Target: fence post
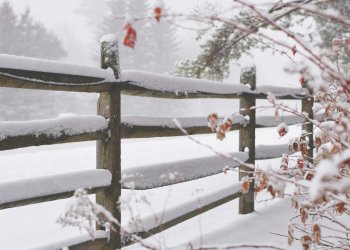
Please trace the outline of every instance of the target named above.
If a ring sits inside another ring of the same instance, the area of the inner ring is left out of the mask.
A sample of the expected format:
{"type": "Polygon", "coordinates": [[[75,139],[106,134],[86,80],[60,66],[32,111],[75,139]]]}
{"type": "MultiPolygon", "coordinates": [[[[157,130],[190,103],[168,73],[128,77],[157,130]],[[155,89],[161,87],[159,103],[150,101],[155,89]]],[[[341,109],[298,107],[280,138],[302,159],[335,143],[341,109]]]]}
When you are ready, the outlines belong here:
{"type": "MultiPolygon", "coordinates": [[[[308,152],[309,160],[308,160],[311,164],[313,161],[313,150],[314,146],[313,139],[313,124],[311,123],[307,123],[302,125],[302,129],[307,131],[308,135],[308,137],[309,143],[308,141],[309,148],[308,152]]],[[[302,112],[308,113],[307,114],[310,119],[312,119],[314,118],[313,113],[313,105],[314,99],[311,97],[302,100],[302,112]]]]}
{"type": "MultiPolygon", "coordinates": [[[[107,92],[101,93],[98,100],[97,114],[103,116],[109,120],[109,138],[105,140],[97,142],[97,163],[97,168],[108,169],[112,174],[112,178],[111,187],[102,192],[97,193],[96,197],[96,201],[107,209],[121,223],[121,215],[117,203],[121,193],[121,186],[120,182],[121,176],[121,145],[120,122],[120,89],[113,87],[107,92]]],[[[101,39],[101,66],[103,69],[112,68],[116,79],[118,79],[120,75],[118,48],[117,40],[111,35],[107,35],[101,39]]],[[[106,249],[111,250],[120,249],[121,247],[120,227],[115,227],[115,231],[111,231],[109,240],[106,249]]]]}
{"type": "MultiPolygon", "coordinates": [[[[251,164],[255,164],[255,122],[256,120],[255,109],[251,110],[248,109],[256,105],[256,100],[254,96],[248,96],[242,96],[240,99],[240,113],[245,116],[248,115],[249,117],[249,123],[246,127],[239,130],[239,151],[244,151],[247,147],[249,150],[249,158],[247,162],[251,164]]],[[[254,211],[254,182],[251,182],[249,192],[243,195],[239,199],[239,214],[245,214],[250,213],[254,211]]],[[[252,91],[256,88],[256,68],[254,65],[247,67],[243,67],[241,71],[240,80],[240,84],[249,84],[252,91]]],[[[244,166],[240,166],[240,171],[251,171],[251,169],[244,166]]],[[[239,180],[248,175],[247,173],[239,172],[239,180]]],[[[250,173],[249,176],[253,176],[250,173]]]]}

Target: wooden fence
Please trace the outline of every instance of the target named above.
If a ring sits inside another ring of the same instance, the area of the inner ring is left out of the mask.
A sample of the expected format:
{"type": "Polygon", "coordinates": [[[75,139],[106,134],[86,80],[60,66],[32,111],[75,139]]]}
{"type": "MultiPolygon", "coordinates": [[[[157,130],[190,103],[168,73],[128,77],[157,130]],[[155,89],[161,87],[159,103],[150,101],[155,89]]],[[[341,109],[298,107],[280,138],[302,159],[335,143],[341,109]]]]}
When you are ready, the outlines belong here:
{"type": "MultiPolygon", "coordinates": [[[[178,128],[168,118],[121,117],[121,93],[130,95],[185,99],[190,98],[239,98],[241,113],[234,122],[233,130],[239,130],[239,152],[233,155],[253,165],[256,159],[266,159],[280,157],[282,153],[288,153],[288,145],[276,146],[255,146],[255,128],[276,126],[273,117],[256,117],[255,109],[249,109],[256,105],[256,99],[265,99],[269,91],[279,99],[302,100],[302,109],[312,117],[313,98],[304,89],[296,89],[269,87],[256,88],[256,71],[254,66],[242,69],[241,78],[241,86],[199,80],[159,76],[147,73],[132,71],[123,72],[122,77],[119,68],[118,50],[116,41],[104,40],[101,44],[101,69],[75,68],[71,65],[17,57],[0,56],[0,86],[4,87],[34,89],[100,93],[97,108],[98,117],[94,117],[98,126],[87,128],[78,119],[75,124],[82,126],[72,132],[71,123],[66,124],[61,120],[50,120],[53,126],[60,125],[60,131],[53,133],[39,122],[36,129],[28,131],[24,128],[29,124],[33,127],[37,123],[0,123],[0,129],[5,136],[0,136],[0,151],[24,147],[93,140],[97,140],[97,158],[96,169],[88,173],[84,172],[73,175],[57,175],[47,179],[43,178],[32,183],[41,189],[31,193],[0,200],[0,209],[9,208],[70,197],[76,188],[86,188],[90,194],[95,193],[97,202],[107,208],[120,222],[121,216],[116,204],[121,193],[121,139],[125,138],[182,135],[178,128]],[[60,187],[56,190],[43,191],[53,178],[61,179],[65,178],[72,179],[72,185],[60,187]],[[74,182],[74,177],[93,176],[82,184],[74,182]],[[5,133],[9,126],[23,133],[5,133]],[[108,72],[103,69],[112,68],[115,79],[111,78],[108,72]],[[16,68],[10,65],[23,65],[16,68]],[[5,62],[13,60],[16,64],[5,62]],[[249,122],[244,118],[249,115],[249,122]],[[250,149],[247,154],[245,148],[250,149]]],[[[204,204],[201,208],[193,207],[148,228],[144,231],[133,231],[143,238],[157,233],[239,197],[239,212],[243,214],[254,212],[254,203],[253,182],[252,187],[249,193],[242,195],[238,183],[236,190],[220,195],[213,201],[204,204]]],[[[183,179],[168,183],[157,182],[149,183],[136,182],[136,189],[147,189],[169,184],[173,184],[219,173],[225,164],[233,164],[217,156],[195,160],[199,164],[217,165],[209,171],[191,170],[183,179]]],[[[100,239],[71,246],[70,249],[115,249],[132,242],[127,238],[121,238],[119,230],[111,232],[110,240],[100,239]]],[[[190,134],[210,133],[206,119],[189,118],[179,121],[190,134]]],[[[159,164],[157,170],[147,174],[156,176],[167,171],[190,169],[194,162],[182,162],[159,164]]],[[[290,125],[305,122],[296,116],[287,116],[284,121],[290,125]]],[[[312,133],[309,136],[310,156],[312,156],[313,140],[312,133]]],[[[305,124],[302,128],[312,132],[312,124],[305,124]]],[[[5,193],[7,186],[0,186],[5,193]]],[[[240,166],[241,170],[246,170],[245,166],[240,166]]],[[[246,175],[241,173],[239,179],[246,175]]]]}

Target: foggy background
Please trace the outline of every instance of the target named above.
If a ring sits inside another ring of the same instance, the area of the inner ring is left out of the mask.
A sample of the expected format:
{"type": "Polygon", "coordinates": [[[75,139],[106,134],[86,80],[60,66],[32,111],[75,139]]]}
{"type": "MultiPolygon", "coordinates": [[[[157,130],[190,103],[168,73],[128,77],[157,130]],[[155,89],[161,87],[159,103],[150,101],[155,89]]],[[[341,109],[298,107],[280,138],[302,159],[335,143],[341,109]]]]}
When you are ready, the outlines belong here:
{"type": "MultiPolygon", "coordinates": [[[[91,0],[9,0],[8,2],[18,16],[28,10],[33,21],[38,23],[58,38],[66,54],[57,60],[91,66],[99,66],[98,51],[101,26],[105,26],[106,18],[111,15],[111,9],[107,1],[91,0]]],[[[55,117],[61,113],[96,113],[96,103],[97,95],[93,94],[69,93],[37,91],[14,89],[10,90],[2,88],[0,92],[0,120],[22,120],[48,118],[55,117]],[[22,99],[25,104],[13,100],[22,99]]],[[[209,112],[216,111],[223,115],[227,115],[237,110],[237,100],[170,100],[136,97],[122,97],[122,111],[123,115],[180,116],[206,116],[209,112]]],[[[146,67],[149,62],[149,57],[165,58],[172,53],[172,63],[187,58],[193,59],[200,51],[199,44],[196,39],[198,24],[177,19],[172,25],[175,45],[164,48],[147,55],[142,47],[142,41],[136,43],[135,49],[126,48],[120,43],[121,56],[120,60],[122,66],[134,65],[137,60],[137,69],[151,71],[163,74],[168,72],[158,67],[164,64],[160,61],[150,70],[146,67]]],[[[292,76],[285,73],[283,69],[289,62],[286,57],[268,52],[255,51],[252,58],[247,56],[236,62],[232,62],[230,76],[223,82],[234,83],[239,83],[240,65],[254,61],[257,67],[257,85],[271,85],[289,87],[299,87],[298,76],[292,76]]],[[[178,0],[174,1],[166,0],[164,2],[170,12],[185,13],[191,13],[194,7],[203,4],[204,0],[178,0]]],[[[144,29],[159,29],[159,24],[153,20],[149,20],[144,29]]],[[[226,0],[214,0],[210,2],[224,6],[232,1],[226,0]]],[[[149,35],[148,31],[142,34],[142,28],[138,33],[138,40],[149,35]]],[[[135,11],[144,11],[142,4],[134,4],[135,11]]],[[[116,26],[115,34],[122,34],[122,28],[116,26]]],[[[19,42],[31,46],[30,41],[24,40],[19,42]]],[[[34,40],[32,46],[38,46],[34,40]]],[[[0,0],[0,5],[4,3],[4,0],[0,0]]],[[[137,3],[138,0],[128,0],[137,3]]],[[[4,38],[1,32],[0,40],[4,38]]],[[[150,5],[154,2],[149,0],[150,5]]]]}

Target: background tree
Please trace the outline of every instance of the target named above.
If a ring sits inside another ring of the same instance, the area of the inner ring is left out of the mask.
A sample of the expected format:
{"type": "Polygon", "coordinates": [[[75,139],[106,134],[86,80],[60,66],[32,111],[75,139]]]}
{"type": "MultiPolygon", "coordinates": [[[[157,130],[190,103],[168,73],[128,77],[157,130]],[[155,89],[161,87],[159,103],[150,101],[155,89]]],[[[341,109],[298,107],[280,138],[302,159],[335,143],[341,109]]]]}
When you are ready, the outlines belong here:
{"type": "MultiPolygon", "coordinates": [[[[342,34],[350,32],[345,27],[336,22],[331,22],[325,18],[319,16],[315,16],[317,26],[317,30],[320,35],[321,39],[318,45],[322,48],[328,48],[332,46],[332,40],[336,37],[342,34]]],[[[324,3],[319,5],[320,8],[325,9],[329,9],[333,10],[333,13],[338,15],[346,19],[350,19],[350,6],[348,1],[344,0],[338,0],[336,1],[332,1],[324,3]]]]}
{"type": "MultiPolygon", "coordinates": [[[[332,40],[336,38],[343,39],[345,35],[349,36],[350,31],[343,26],[336,22],[331,22],[325,18],[321,16],[315,16],[317,30],[321,38],[317,45],[323,49],[332,47],[332,40]]],[[[350,19],[350,8],[349,1],[343,0],[336,0],[338,1],[333,1],[326,3],[320,4],[320,8],[327,10],[331,10],[338,15],[348,20],[350,19]]],[[[341,53],[337,53],[332,59],[334,61],[338,60],[338,62],[345,73],[349,75],[350,65],[350,58],[341,53]]]]}
{"type": "MultiPolygon", "coordinates": [[[[188,59],[178,62],[176,71],[174,73],[175,75],[193,78],[203,78],[211,80],[217,80],[221,81],[229,75],[229,64],[231,60],[238,60],[243,54],[247,54],[249,50],[255,47],[256,39],[249,37],[242,39],[241,42],[231,46],[231,37],[234,32],[235,28],[228,23],[218,28],[213,36],[205,43],[200,46],[202,50],[195,60],[188,59]]],[[[200,40],[201,35],[198,39],[200,40]]]]}
{"type": "MultiPolygon", "coordinates": [[[[180,45],[179,44],[176,37],[176,27],[172,21],[164,18],[157,22],[151,21],[149,26],[150,31],[147,35],[149,52],[148,55],[150,59],[150,71],[161,74],[167,73],[174,70],[176,61],[179,60],[178,50],[180,45]]],[[[169,9],[165,6],[163,6],[162,11],[165,13],[170,13],[169,9]]]]}
{"type": "MultiPolygon", "coordinates": [[[[34,57],[46,59],[63,59],[68,53],[64,50],[60,41],[53,33],[49,31],[41,24],[33,20],[29,8],[22,14],[15,13],[9,2],[4,2],[0,7],[0,31],[3,35],[0,40],[0,53],[22,56],[34,57]]],[[[2,88],[0,91],[0,120],[17,120],[36,119],[56,115],[60,112],[74,112],[74,100],[77,99],[75,94],[71,93],[53,92],[28,90],[20,89],[2,88]],[[16,108],[17,112],[13,112],[16,108]]]]}
{"type": "MultiPolygon", "coordinates": [[[[233,14],[234,18],[226,20],[228,22],[222,22],[217,14],[211,15],[211,19],[206,20],[210,25],[198,33],[198,41],[202,42],[200,55],[193,59],[188,59],[178,62],[176,72],[175,70],[174,75],[197,78],[203,78],[221,81],[229,75],[230,71],[230,62],[239,59],[246,54],[250,54],[251,50],[256,48],[264,50],[273,48],[273,45],[269,45],[262,39],[253,35],[260,29],[274,29],[269,23],[263,20],[250,10],[242,10],[233,14]],[[251,31],[246,34],[242,35],[237,25],[236,20],[240,20],[240,23],[247,26],[251,31]]],[[[292,9],[293,4],[298,4],[304,1],[291,1],[291,3],[285,3],[281,0],[280,4],[273,4],[269,11],[269,13],[275,16],[274,20],[285,27],[293,30],[293,27],[298,27],[308,19],[312,19],[315,25],[310,25],[308,34],[299,32],[295,29],[295,34],[298,34],[318,48],[327,48],[331,47],[332,39],[336,37],[349,32],[340,24],[336,22],[330,22],[329,19],[311,12],[306,13],[298,8],[292,9]],[[288,14],[284,14],[287,10],[288,14]]],[[[349,18],[350,6],[348,0],[339,0],[337,1],[314,1],[316,6],[324,10],[332,11],[345,18],[349,18]]],[[[342,57],[340,62],[347,64],[349,59],[342,57]]],[[[306,4],[310,1],[305,1],[306,4]]]]}
{"type": "Polygon", "coordinates": [[[0,30],[1,34],[6,34],[6,36],[2,36],[0,40],[0,52],[3,53],[11,54],[15,54],[16,50],[16,44],[12,41],[17,38],[16,37],[16,30],[18,21],[16,15],[8,2],[4,2],[0,7],[0,30]]]}
{"type": "Polygon", "coordinates": [[[0,30],[1,34],[5,34],[0,41],[0,53],[42,58],[49,59],[59,59],[65,57],[67,54],[63,48],[58,38],[52,33],[46,30],[46,28],[41,24],[34,21],[31,16],[29,8],[24,13],[17,15],[14,11],[9,2],[4,2],[0,7],[0,30]]]}

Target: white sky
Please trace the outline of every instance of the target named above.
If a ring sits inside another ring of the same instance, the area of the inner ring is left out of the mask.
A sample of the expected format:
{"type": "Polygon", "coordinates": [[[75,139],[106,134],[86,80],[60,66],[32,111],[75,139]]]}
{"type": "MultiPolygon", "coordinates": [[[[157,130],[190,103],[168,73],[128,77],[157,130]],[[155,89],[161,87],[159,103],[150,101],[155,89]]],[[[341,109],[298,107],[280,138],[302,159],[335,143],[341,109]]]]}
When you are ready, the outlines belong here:
{"type": "MultiPolygon", "coordinates": [[[[82,0],[10,0],[10,2],[16,10],[22,12],[26,7],[30,8],[34,19],[41,22],[49,29],[57,34],[62,41],[69,53],[69,57],[63,60],[81,64],[87,64],[91,65],[96,64],[91,58],[91,47],[98,41],[94,41],[94,37],[91,30],[87,25],[85,18],[75,12],[81,4],[82,0]]],[[[274,85],[294,87],[299,87],[297,76],[289,77],[283,71],[283,66],[288,60],[281,56],[276,56],[272,57],[268,54],[254,53],[254,60],[257,65],[258,75],[258,84],[263,81],[263,85],[274,85]]],[[[195,33],[183,30],[179,32],[183,48],[179,53],[184,54],[188,57],[194,57],[196,52],[198,52],[198,47],[195,40],[195,33]]],[[[194,7],[198,5],[203,4],[204,0],[164,0],[173,12],[188,12],[194,7]]],[[[239,77],[239,67],[233,67],[231,75],[227,81],[232,82],[238,82],[239,77]]],[[[229,0],[209,0],[208,2],[224,4],[233,2],[229,0]]],[[[242,61],[253,60],[250,58],[246,58],[242,61]]],[[[255,0],[261,3],[265,0],[255,0]]],[[[0,0],[1,4],[5,0],[0,0]]],[[[101,2],[104,0],[96,0],[101,2]]]]}

